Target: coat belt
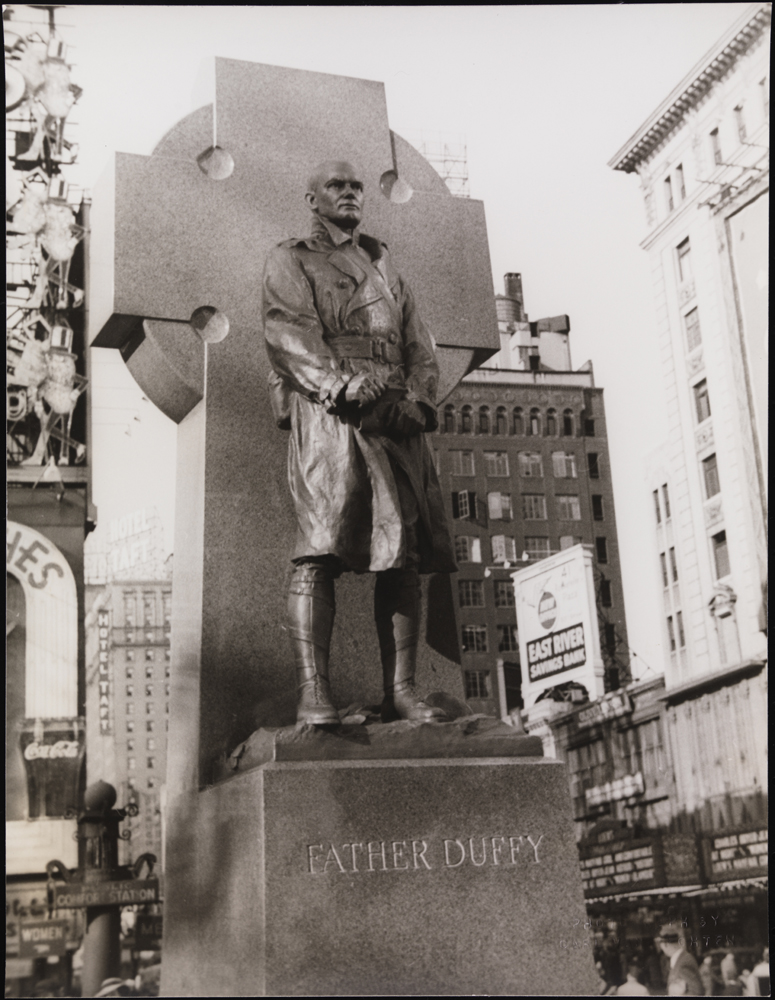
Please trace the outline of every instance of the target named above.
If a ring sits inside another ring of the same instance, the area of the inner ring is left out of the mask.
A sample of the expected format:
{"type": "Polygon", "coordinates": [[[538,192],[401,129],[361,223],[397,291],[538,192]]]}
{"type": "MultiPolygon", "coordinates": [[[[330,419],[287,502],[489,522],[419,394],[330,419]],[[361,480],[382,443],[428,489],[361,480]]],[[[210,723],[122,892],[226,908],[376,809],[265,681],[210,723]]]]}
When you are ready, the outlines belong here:
{"type": "Polygon", "coordinates": [[[339,337],[328,341],[329,345],[338,359],[349,358],[360,358],[398,365],[403,364],[404,358],[403,349],[400,344],[392,344],[382,338],[372,338],[356,336],[350,337],[339,337]]]}

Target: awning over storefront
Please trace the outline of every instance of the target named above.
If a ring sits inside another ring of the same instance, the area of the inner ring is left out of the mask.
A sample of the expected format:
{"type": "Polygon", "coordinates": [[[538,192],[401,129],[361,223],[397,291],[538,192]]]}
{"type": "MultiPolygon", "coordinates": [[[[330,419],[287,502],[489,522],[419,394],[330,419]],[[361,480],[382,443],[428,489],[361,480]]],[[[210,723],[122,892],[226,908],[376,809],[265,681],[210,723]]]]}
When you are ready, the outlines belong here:
{"type": "Polygon", "coordinates": [[[612,902],[649,897],[680,895],[685,896],[695,895],[703,891],[704,887],[700,885],[690,885],[688,886],[666,886],[626,892],[619,894],[613,894],[587,898],[584,903],[589,904],[599,902],[612,902]]]}
{"type": "Polygon", "coordinates": [[[696,896],[705,896],[728,892],[735,890],[756,888],[764,890],[768,889],[768,877],[764,876],[738,880],[729,880],[702,887],[684,894],[689,897],[696,896]]]}

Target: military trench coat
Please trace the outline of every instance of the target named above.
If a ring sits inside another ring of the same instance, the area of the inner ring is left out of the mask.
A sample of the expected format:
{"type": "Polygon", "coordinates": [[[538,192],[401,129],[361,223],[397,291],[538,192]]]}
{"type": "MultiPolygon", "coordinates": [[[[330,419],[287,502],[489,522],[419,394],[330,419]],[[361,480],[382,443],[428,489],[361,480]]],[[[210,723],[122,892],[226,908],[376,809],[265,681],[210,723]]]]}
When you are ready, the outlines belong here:
{"type": "Polygon", "coordinates": [[[456,568],[438,477],[423,433],[403,438],[390,433],[382,414],[390,399],[404,398],[419,403],[426,417],[426,432],[437,428],[435,397],[439,375],[432,341],[417,313],[412,293],[391,264],[385,244],[354,231],[353,238],[316,216],[310,238],[287,240],[269,252],[263,284],[263,321],[265,341],[271,366],[270,389],[277,425],[289,430],[288,475],[298,526],[292,559],[337,556],[343,569],[363,573],[404,567],[406,539],[394,467],[404,471],[419,508],[419,572],[455,572],[456,568]],[[389,383],[389,392],[369,412],[344,401],[344,390],[350,378],[364,370],[380,376],[389,383]]]}

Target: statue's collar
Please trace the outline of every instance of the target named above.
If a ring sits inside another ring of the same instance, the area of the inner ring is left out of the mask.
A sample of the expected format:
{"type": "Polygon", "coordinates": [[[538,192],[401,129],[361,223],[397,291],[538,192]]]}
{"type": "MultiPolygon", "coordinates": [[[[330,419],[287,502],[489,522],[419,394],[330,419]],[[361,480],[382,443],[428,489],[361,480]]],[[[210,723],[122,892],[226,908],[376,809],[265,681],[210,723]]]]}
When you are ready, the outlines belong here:
{"type": "Polygon", "coordinates": [[[315,239],[321,240],[325,242],[330,242],[337,248],[350,241],[354,246],[358,246],[360,241],[360,227],[355,227],[351,234],[349,234],[327,220],[317,215],[313,217],[311,236],[315,239]]]}

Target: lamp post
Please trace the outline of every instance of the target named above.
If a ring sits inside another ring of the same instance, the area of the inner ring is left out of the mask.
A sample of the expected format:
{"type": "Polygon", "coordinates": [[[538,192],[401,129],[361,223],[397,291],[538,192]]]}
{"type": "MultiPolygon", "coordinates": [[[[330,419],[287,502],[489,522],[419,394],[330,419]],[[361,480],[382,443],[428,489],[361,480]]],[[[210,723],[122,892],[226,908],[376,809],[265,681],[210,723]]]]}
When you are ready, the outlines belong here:
{"type": "Polygon", "coordinates": [[[122,905],[155,901],[158,897],[158,880],[149,878],[142,881],[139,876],[143,864],[147,863],[149,876],[157,859],[151,854],[142,854],[132,868],[118,864],[118,839],[129,839],[129,831],[119,832],[119,824],[128,816],[136,816],[139,810],[134,802],[121,809],[114,809],[117,796],[115,788],[106,782],[98,781],[87,788],[84,797],[84,809],[78,817],[79,868],[71,873],[58,860],[47,864],[54,908],[86,907],[86,919],[82,981],[82,997],[94,996],[106,978],[119,976],[121,963],[120,938],[120,909],[122,905]],[[55,873],[63,878],[65,885],[54,883],[55,873]]]}

